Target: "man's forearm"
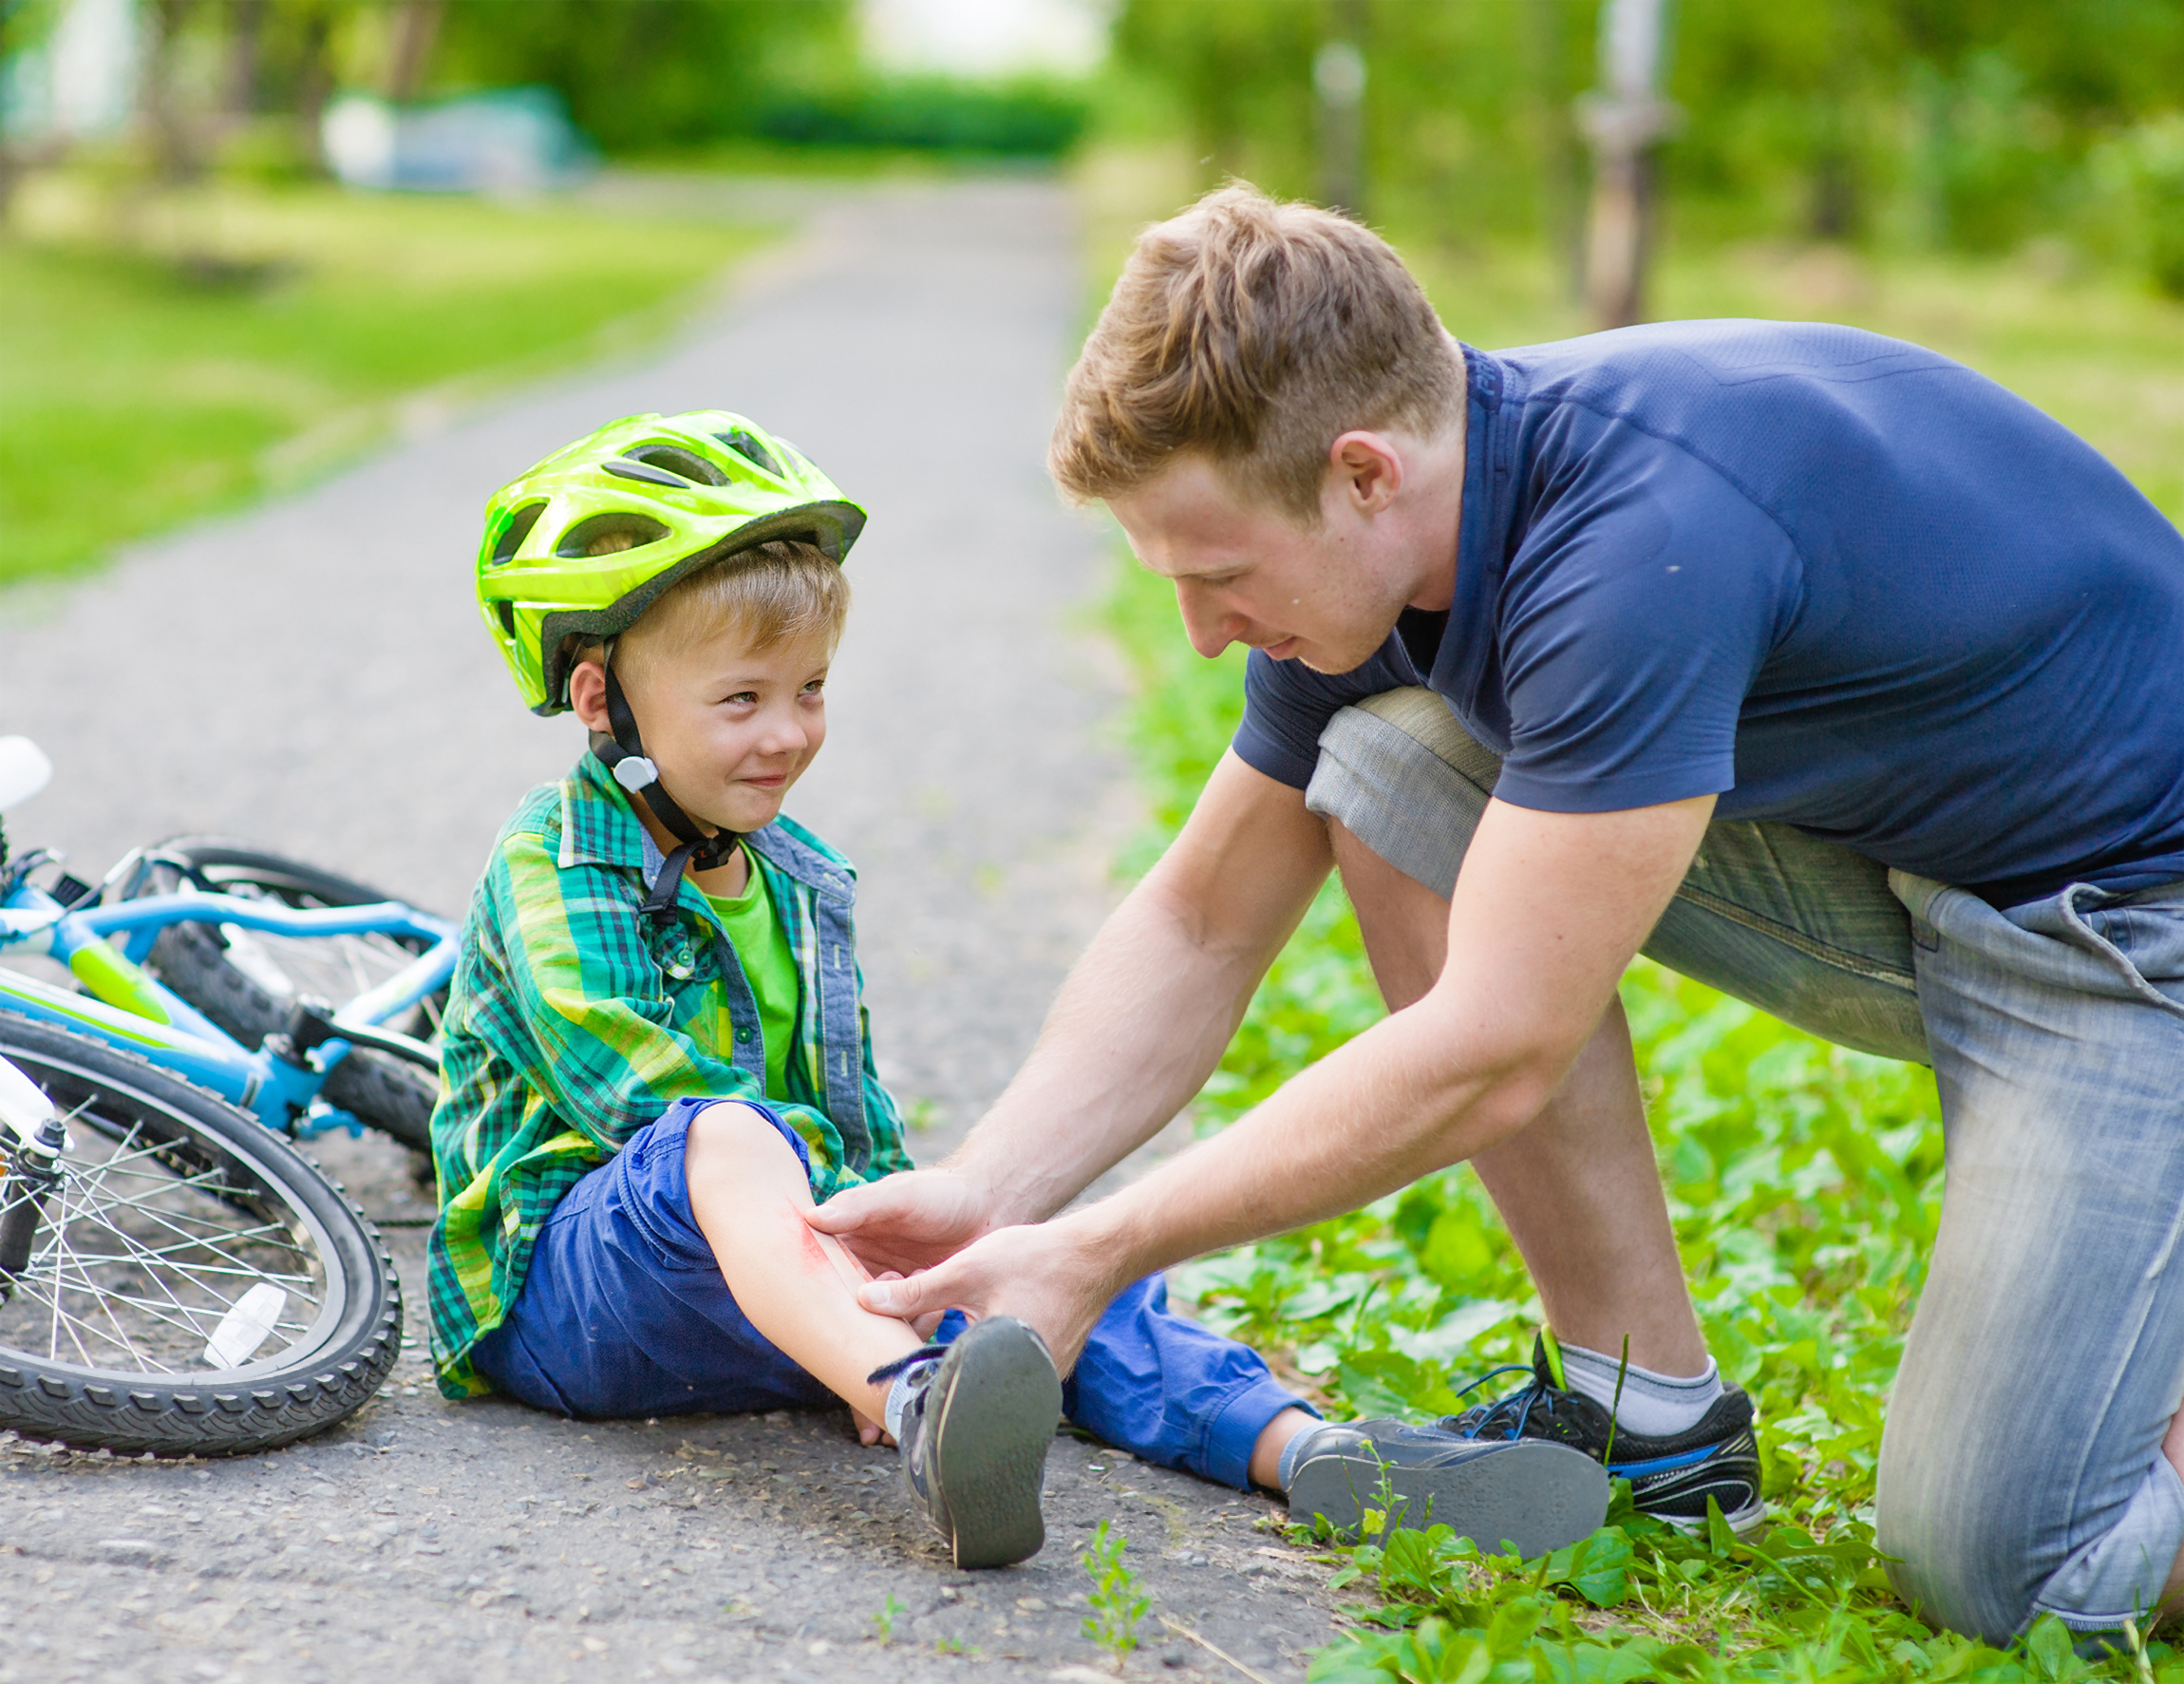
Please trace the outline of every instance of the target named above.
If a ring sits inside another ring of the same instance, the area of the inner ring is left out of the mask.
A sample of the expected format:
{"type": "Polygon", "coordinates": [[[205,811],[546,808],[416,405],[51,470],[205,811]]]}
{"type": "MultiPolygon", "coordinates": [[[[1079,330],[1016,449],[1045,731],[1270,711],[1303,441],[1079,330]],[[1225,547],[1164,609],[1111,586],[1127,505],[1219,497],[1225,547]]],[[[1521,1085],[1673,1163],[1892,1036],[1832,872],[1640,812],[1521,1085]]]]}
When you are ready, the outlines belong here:
{"type": "Polygon", "coordinates": [[[1569,1061],[1561,1049],[1453,1034],[1445,1014],[1415,1007],[1375,1027],[1300,1074],[1231,1128],[1166,1163],[1121,1192],[1062,1220],[1086,1236],[1087,1255],[1101,1258],[1120,1280],[1129,1280],[1201,1254],[1309,1224],[1353,1209],[1502,1140],[1531,1120],[1549,1098],[1569,1061]]]}
{"type": "Polygon", "coordinates": [[[992,1226],[1044,1220],[1172,1119],[1193,1098],[1215,1067],[1274,951],[1202,945],[1154,878],[1147,880],[1117,910],[1064,985],[1028,1061],[948,1164],[980,1180],[991,1193],[992,1226]]]}

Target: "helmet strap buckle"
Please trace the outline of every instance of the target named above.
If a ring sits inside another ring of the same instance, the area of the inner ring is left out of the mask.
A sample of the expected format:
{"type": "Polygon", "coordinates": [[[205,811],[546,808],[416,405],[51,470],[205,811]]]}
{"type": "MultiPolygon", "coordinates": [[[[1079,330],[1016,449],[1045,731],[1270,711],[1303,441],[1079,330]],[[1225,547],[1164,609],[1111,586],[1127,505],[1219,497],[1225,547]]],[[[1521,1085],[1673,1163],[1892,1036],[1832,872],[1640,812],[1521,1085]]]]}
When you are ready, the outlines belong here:
{"type": "Polygon", "coordinates": [[[613,732],[591,732],[591,750],[626,792],[642,801],[679,843],[665,860],[641,906],[643,914],[659,921],[669,921],[685,872],[713,869],[727,860],[741,840],[739,833],[724,829],[707,834],[671,799],[659,779],[656,764],[644,753],[637,724],[612,664],[613,644],[610,639],[603,667],[606,707],[613,732]]]}

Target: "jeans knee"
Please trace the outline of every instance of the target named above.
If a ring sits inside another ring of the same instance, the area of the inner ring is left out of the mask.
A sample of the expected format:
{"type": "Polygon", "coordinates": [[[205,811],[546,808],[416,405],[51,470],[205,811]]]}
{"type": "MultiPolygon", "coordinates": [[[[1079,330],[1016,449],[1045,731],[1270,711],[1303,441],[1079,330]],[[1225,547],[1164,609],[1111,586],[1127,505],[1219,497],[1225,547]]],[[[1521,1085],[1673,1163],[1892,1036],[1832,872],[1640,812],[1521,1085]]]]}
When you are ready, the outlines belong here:
{"type": "Polygon", "coordinates": [[[1888,1570],[1892,1586],[1921,1620],[1999,1644],[2009,1642],[2043,1615],[2053,1614],[2080,1633],[2116,1631],[2127,1620],[2146,1630],[2184,1541],[2184,1483],[2166,1460],[2156,1455],[2143,1481],[2094,1524],[2042,1510],[2037,1484],[1962,1465],[1921,1479],[1890,1481],[1885,1462],[1876,1544],[1892,1561],[1888,1570]]]}

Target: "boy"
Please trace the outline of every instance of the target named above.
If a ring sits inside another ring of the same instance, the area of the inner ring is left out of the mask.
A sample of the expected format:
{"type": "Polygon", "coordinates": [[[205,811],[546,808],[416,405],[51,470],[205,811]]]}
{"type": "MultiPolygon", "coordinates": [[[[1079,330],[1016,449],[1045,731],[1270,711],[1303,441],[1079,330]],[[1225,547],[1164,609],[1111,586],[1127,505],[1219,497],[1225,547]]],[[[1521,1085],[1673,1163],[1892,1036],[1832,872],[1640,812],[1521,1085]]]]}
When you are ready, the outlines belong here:
{"type": "MultiPolygon", "coordinates": [[[[533,791],[503,831],[475,899],[443,1026],[444,1091],[433,1126],[443,1208],[431,1240],[430,1309],[441,1387],[451,1397],[499,1389],[533,1406],[593,1417],[847,1403],[867,1444],[887,1436],[902,1446],[906,1478],[964,1567],[1007,1564],[1040,1548],[1044,1455],[1061,1413],[1146,1459],[1237,1485],[1290,1486],[1314,1411],[1273,1381],[1256,1353],[1168,1313],[1158,1276],[1113,1301],[1065,1388],[1036,1333],[1007,1316],[983,1319],[943,1347],[856,1302],[866,1272],[800,1217],[815,1201],[910,1167],[894,1103],[876,1079],[858,996],[849,863],[780,810],[825,739],[823,683],[849,598],[839,565],[865,517],[795,450],[738,416],[702,412],[614,422],[505,486],[490,504],[477,583],[482,614],[535,712],[575,711],[592,731],[591,751],[561,783],[533,791]]],[[[1533,1445],[1481,1445],[1435,1465],[1437,1497],[1547,1453],[1568,1456],[1572,1535],[1597,1522],[1596,1467],[1573,1452],[1533,1445]]],[[[1319,1429],[1315,1494],[1403,1437],[1392,1423],[1380,1434],[1319,1429]]],[[[1532,1539],[1538,1515],[1477,1508],[1489,1536],[1532,1539]]],[[[1314,1506],[1348,1518],[1333,1494],[1314,1506]]]]}

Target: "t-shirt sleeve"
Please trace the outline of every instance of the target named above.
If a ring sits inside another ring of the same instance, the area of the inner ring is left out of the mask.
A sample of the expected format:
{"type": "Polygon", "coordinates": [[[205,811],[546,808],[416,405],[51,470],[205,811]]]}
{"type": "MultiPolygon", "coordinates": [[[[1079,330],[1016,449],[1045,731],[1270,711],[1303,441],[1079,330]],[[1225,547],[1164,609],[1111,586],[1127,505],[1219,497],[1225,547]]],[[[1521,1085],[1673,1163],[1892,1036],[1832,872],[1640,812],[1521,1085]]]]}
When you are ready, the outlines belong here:
{"type": "Polygon", "coordinates": [[[1385,645],[1363,666],[1342,674],[1321,673],[1294,659],[1277,661],[1253,649],[1246,664],[1244,713],[1233,741],[1233,748],[1245,763],[1275,781],[1302,789],[1309,785],[1317,763],[1319,737],[1339,710],[1386,691],[1421,683],[1398,634],[1392,632],[1385,645]]]}
{"type": "Polygon", "coordinates": [[[1740,710],[1769,651],[1796,619],[1801,577],[1796,551],[1779,526],[1708,465],[1673,445],[1650,442],[1622,458],[1603,485],[1574,486],[1534,524],[1506,569],[1497,622],[1512,742],[1495,794],[1504,802],[1536,810],[1579,813],[1622,810],[1727,791],[1736,785],[1735,747],[1740,710]]]}

